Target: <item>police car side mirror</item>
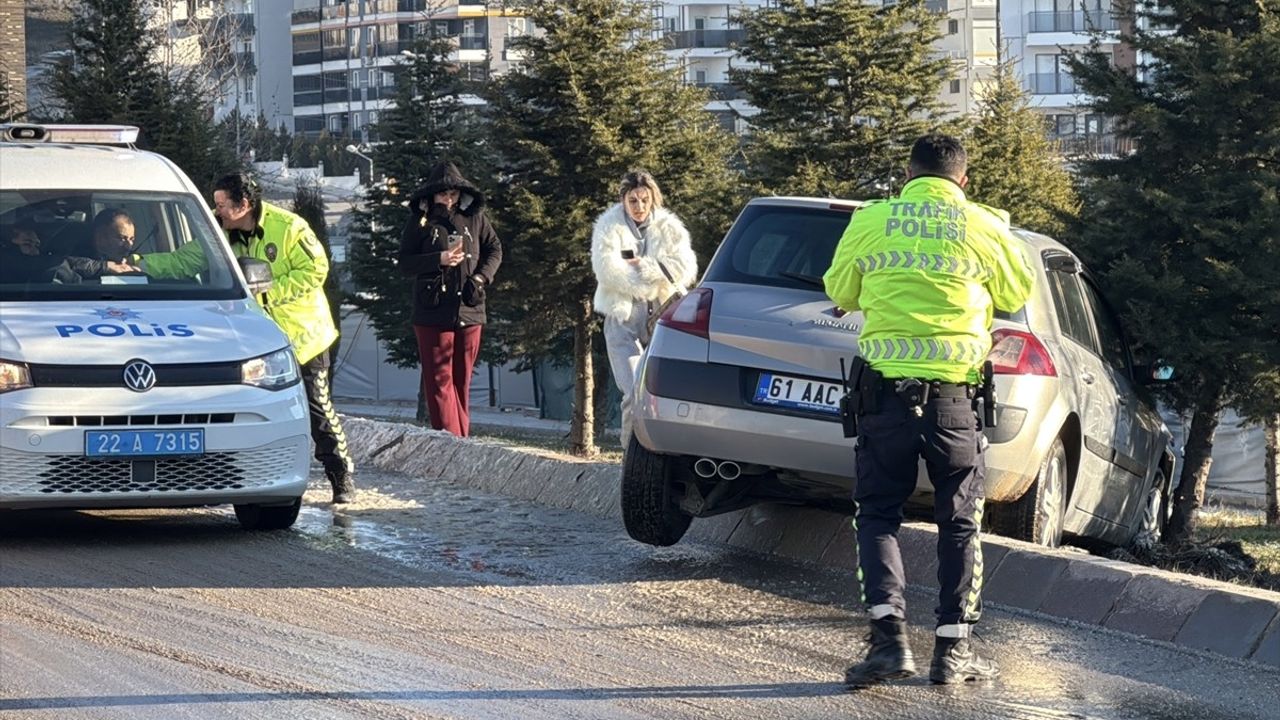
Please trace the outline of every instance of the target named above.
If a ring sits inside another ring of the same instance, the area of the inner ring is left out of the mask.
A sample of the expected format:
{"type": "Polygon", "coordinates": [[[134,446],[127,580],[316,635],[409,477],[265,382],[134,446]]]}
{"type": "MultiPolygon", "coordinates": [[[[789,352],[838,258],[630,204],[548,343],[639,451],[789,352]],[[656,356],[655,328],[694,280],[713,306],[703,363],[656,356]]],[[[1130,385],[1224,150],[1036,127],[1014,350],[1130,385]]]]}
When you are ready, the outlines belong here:
{"type": "Polygon", "coordinates": [[[273,285],[273,279],[271,269],[268,263],[258,259],[245,257],[240,257],[238,260],[250,292],[255,296],[267,293],[273,285]]]}

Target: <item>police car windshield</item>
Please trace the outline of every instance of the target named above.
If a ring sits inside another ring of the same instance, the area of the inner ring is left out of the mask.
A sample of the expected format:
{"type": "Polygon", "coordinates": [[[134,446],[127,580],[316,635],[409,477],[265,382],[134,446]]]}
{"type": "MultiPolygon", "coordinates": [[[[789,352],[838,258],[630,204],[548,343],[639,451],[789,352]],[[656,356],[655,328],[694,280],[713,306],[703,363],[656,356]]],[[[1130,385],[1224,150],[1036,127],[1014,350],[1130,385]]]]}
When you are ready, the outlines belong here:
{"type": "Polygon", "coordinates": [[[197,197],[180,193],[63,190],[0,190],[0,299],[38,301],[90,299],[205,299],[216,300],[242,298],[246,294],[237,280],[221,230],[212,223],[197,197]],[[147,255],[180,251],[192,261],[184,263],[185,272],[162,277],[143,272],[147,255]]]}

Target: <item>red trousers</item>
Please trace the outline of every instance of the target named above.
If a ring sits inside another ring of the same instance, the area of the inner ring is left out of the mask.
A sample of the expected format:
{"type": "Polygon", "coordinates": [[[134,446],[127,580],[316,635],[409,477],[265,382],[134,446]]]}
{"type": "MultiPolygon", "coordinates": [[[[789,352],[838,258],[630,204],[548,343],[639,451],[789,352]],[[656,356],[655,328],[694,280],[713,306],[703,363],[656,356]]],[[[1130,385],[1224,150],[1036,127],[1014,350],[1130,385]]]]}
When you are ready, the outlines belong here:
{"type": "Polygon", "coordinates": [[[461,437],[469,436],[469,394],[472,372],[480,347],[482,326],[476,325],[460,328],[416,326],[414,328],[422,369],[422,384],[432,427],[437,430],[445,430],[461,437]]]}

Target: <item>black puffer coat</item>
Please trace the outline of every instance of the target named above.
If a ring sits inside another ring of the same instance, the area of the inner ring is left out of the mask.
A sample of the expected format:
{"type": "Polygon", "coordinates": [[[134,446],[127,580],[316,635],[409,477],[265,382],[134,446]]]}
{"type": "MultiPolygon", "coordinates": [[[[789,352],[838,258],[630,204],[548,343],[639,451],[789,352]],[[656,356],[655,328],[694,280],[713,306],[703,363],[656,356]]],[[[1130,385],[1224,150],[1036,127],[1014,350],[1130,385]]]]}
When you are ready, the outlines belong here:
{"type": "Polygon", "coordinates": [[[455,165],[445,162],[436,165],[429,174],[427,183],[413,194],[410,200],[412,215],[402,234],[399,256],[399,266],[403,274],[413,278],[413,324],[431,327],[459,327],[484,324],[486,320],[485,299],[486,289],[493,281],[502,259],[501,243],[483,211],[485,200],[483,194],[463,176],[455,165]],[[441,255],[446,251],[449,233],[462,234],[466,257],[457,267],[447,268],[440,265],[441,255]],[[461,194],[452,212],[433,202],[434,195],[447,189],[457,189],[461,194]]]}

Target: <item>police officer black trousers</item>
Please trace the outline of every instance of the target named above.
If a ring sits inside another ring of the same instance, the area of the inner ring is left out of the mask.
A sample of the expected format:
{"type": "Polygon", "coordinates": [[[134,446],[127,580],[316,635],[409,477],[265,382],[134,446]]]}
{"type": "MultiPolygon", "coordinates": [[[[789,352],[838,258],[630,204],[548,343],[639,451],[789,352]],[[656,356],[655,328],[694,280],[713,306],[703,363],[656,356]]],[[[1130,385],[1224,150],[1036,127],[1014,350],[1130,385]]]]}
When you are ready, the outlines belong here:
{"type": "Polygon", "coordinates": [[[897,536],[903,517],[903,505],[915,489],[919,457],[924,458],[935,491],[934,518],[939,529],[938,548],[940,598],[937,613],[940,632],[966,638],[969,625],[978,621],[981,609],[982,555],[978,535],[984,502],[984,442],[972,400],[973,390],[965,385],[934,384],[932,389],[941,394],[914,408],[891,390],[893,381],[887,381],[876,412],[860,416],[855,494],[857,535],[864,597],[874,619],[889,616],[905,617],[903,565],[897,536]]]}
{"type": "Polygon", "coordinates": [[[347,447],[346,439],[331,399],[329,376],[329,357],[327,349],[302,366],[302,375],[308,398],[311,434],[315,447],[315,457],[323,466],[331,484],[335,503],[350,502],[354,491],[353,473],[354,464],[347,447]]]}

